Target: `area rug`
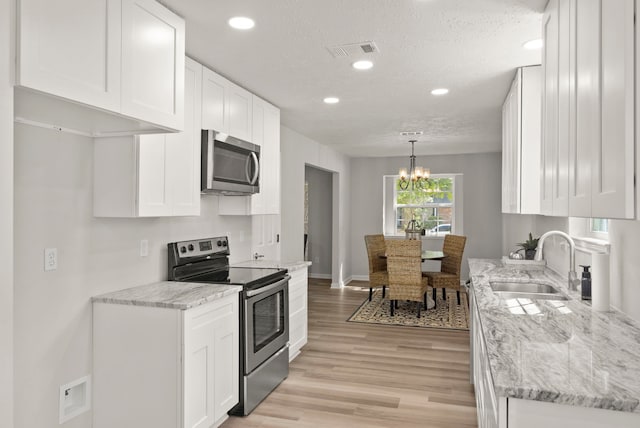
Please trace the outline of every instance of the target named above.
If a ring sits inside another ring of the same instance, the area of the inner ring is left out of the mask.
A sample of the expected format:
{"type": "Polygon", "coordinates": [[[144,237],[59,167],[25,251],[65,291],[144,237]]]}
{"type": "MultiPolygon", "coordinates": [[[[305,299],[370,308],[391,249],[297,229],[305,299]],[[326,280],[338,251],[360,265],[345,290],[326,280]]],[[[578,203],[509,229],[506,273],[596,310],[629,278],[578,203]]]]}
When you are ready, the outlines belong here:
{"type": "Polygon", "coordinates": [[[469,306],[466,292],[461,291],[461,304],[457,305],[455,292],[448,295],[446,302],[442,299],[442,292],[438,289],[436,307],[427,311],[421,310],[421,317],[417,319],[416,302],[399,301],[393,317],[390,316],[390,304],[387,298],[382,299],[382,289],[375,290],[371,303],[367,298],[347,321],[352,322],[417,327],[463,330],[469,330],[469,306]]]}

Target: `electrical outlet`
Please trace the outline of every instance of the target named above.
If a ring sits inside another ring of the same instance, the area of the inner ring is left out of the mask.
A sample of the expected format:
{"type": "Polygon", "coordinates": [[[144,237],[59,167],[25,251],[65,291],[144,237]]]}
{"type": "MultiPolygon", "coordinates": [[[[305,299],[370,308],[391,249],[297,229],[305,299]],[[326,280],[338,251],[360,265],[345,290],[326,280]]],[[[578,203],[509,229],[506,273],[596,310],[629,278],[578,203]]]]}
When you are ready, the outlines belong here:
{"type": "Polygon", "coordinates": [[[44,248],[44,271],[52,271],[57,269],[58,261],[57,252],[57,248],[44,248]]]}
{"type": "Polygon", "coordinates": [[[147,239],[142,239],[140,242],[140,256],[143,257],[147,257],[149,253],[149,244],[147,239]]]}

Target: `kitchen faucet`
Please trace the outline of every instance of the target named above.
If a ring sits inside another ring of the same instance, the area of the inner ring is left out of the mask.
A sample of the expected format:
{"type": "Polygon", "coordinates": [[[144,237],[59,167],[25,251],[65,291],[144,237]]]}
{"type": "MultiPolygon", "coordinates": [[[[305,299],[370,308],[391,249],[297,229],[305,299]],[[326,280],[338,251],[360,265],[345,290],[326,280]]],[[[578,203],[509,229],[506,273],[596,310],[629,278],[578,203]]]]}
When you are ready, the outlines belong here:
{"type": "Polygon", "coordinates": [[[577,291],[577,287],[580,282],[575,271],[575,243],[569,235],[561,231],[547,231],[539,239],[534,260],[541,261],[543,257],[543,249],[544,243],[547,237],[553,235],[558,235],[564,238],[569,243],[570,249],[570,261],[569,259],[570,268],[568,275],[568,288],[572,291],[577,291]]]}

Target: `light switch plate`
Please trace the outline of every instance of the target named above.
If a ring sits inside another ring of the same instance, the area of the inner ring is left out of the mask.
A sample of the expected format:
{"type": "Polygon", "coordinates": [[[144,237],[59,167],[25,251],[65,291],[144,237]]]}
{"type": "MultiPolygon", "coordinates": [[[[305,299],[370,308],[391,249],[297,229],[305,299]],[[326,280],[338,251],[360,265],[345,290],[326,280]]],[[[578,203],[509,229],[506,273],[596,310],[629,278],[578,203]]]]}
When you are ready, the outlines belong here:
{"type": "Polygon", "coordinates": [[[44,271],[52,271],[57,269],[57,248],[44,248],[44,271]]]}

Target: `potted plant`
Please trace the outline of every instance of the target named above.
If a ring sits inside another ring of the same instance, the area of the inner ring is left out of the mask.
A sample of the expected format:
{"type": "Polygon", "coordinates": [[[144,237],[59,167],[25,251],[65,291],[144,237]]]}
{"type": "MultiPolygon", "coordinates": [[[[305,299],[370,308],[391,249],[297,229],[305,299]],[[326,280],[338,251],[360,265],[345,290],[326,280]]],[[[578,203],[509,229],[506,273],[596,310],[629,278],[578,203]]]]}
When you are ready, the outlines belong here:
{"type": "Polygon", "coordinates": [[[534,239],[530,231],[529,238],[524,242],[516,244],[525,251],[525,260],[533,260],[535,256],[536,250],[538,244],[539,238],[534,239]]]}

